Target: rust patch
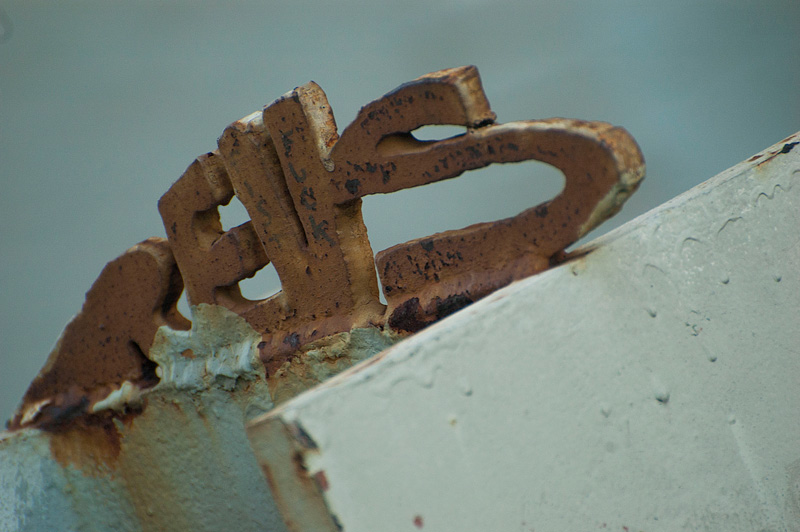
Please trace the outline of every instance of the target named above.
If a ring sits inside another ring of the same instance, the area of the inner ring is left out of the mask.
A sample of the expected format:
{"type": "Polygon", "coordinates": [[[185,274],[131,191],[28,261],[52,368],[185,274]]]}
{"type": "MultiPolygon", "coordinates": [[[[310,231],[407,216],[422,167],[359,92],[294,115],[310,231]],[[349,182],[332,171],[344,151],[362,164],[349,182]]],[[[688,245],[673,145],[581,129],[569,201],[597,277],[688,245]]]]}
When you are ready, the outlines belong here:
{"type": "Polygon", "coordinates": [[[101,415],[87,416],[73,420],[68,424],[63,424],[50,427],[48,431],[51,457],[63,467],[71,466],[88,476],[104,475],[115,470],[122,446],[122,436],[116,423],[121,423],[125,426],[130,426],[136,414],[130,413],[121,416],[116,414],[105,413],[101,415]]]}
{"type": "Polygon", "coordinates": [[[444,298],[435,296],[429,304],[428,309],[423,308],[418,297],[413,297],[397,305],[388,317],[388,325],[395,330],[407,332],[416,332],[445,317],[472,304],[474,300],[469,293],[450,294],[444,298]]]}
{"type": "Polygon", "coordinates": [[[177,312],[176,305],[183,285],[166,240],[151,238],[135,246],[106,266],[87,294],[82,310],[67,326],[45,365],[26,391],[22,404],[9,426],[11,430],[26,425],[60,424],[84,413],[91,404],[104,398],[118,384],[129,381],[145,389],[159,382],[155,374],[155,364],[144,355],[149,350],[158,327],[168,325],[174,328],[187,328],[190,324],[177,312]]]}
{"type": "Polygon", "coordinates": [[[388,323],[391,328],[404,331],[413,332],[419,331],[430,323],[429,319],[425,321],[418,297],[413,297],[397,305],[388,318],[388,323]]]}
{"type": "MultiPolygon", "coordinates": [[[[270,396],[276,407],[303,392],[348,369],[365,358],[370,361],[374,360],[377,352],[393,344],[404,335],[396,333],[388,333],[375,328],[369,328],[328,336],[319,341],[306,345],[297,351],[285,362],[267,377],[270,396]]],[[[302,437],[302,429],[295,427],[296,436],[300,442],[306,441],[302,437]]],[[[313,448],[313,442],[308,441],[308,448],[313,448]]]]}
{"type": "Polygon", "coordinates": [[[447,316],[470,305],[473,301],[468,292],[464,293],[450,295],[443,299],[435,298],[436,316],[437,320],[442,319],[447,316]]]}
{"type": "MultiPolygon", "coordinates": [[[[758,163],[758,167],[768,162],[777,156],[789,153],[800,143],[800,141],[797,141],[797,134],[790,136],[783,140],[783,146],[778,150],[771,151],[766,158],[762,153],[756,157],[765,157],[763,160],[758,163]]],[[[754,158],[749,159],[753,160],[754,158]]]]}

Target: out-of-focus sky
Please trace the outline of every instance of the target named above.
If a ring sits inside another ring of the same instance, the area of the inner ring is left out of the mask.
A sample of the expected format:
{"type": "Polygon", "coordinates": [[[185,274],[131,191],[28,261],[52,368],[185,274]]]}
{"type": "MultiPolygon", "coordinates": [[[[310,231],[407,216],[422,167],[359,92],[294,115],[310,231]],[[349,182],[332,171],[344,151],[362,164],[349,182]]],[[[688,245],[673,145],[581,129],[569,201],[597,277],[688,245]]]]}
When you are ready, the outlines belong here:
{"type": "MultiPolygon", "coordinates": [[[[647,179],[618,216],[594,233],[603,232],[637,216],[800,129],[800,3],[795,0],[754,2],[727,1],[466,0],[225,2],[96,0],[52,2],[28,0],[0,1],[0,354],[0,419],[8,419],[70,318],[81,308],[85,294],[105,264],[147,237],[165,235],[156,206],[158,199],[197,156],[213,149],[226,124],[257,110],[294,87],[313,79],[326,91],[341,130],[362,105],[427,72],[467,64],[478,65],[487,95],[500,122],[557,116],[606,121],[625,127],[639,142],[648,165],[647,179]]],[[[363,210],[374,251],[439,231],[510,216],[551,197],[560,189],[559,173],[534,162],[492,167],[443,183],[364,200],[363,210]]],[[[258,275],[244,287],[251,298],[276,289],[274,276],[258,275]]],[[[243,209],[222,209],[226,227],[244,222],[243,209]]]]}

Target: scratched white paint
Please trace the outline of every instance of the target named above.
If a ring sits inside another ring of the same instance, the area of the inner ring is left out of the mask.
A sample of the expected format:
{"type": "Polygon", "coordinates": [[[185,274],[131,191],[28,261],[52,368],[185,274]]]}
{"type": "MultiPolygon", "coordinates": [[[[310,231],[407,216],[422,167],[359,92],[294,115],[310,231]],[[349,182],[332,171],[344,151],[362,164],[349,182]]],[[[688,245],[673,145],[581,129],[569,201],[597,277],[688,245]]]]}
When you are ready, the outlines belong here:
{"type": "MultiPolygon", "coordinates": [[[[511,286],[399,344],[369,363],[357,366],[261,417],[250,429],[251,440],[266,434],[281,435],[301,450],[310,475],[325,478],[324,502],[346,532],[385,530],[478,531],[642,530],[781,531],[800,531],[800,231],[800,144],[799,133],[592,243],[589,255],[511,286]]],[[[279,470],[295,465],[275,462],[270,453],[257,451],[260,460],[279,470]]],[[[278,475],[277,491],[291,493],[293,475],[278,475]]],[[[302,524],[302,509],[288,518],[302,524]]]]}

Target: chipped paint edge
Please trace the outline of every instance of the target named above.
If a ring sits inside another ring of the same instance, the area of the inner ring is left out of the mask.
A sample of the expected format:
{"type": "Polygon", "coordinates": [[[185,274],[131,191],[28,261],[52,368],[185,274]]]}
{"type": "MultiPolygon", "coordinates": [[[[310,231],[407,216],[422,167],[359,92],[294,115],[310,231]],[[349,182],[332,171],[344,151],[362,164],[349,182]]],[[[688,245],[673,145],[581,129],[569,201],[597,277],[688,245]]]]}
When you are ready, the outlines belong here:
{"type": "Polygon", "coordinates": [[[315,451],[316,446],[296,436],[303,431],[274,417],[267,422],[248,427],[247,435],[262,471],[267,480],[278,508],[288,529],[292,532],[341,532],[342,528],[330,510],[321,494],[325,487],[318,476],[309,475],[306,466],[306,453],[315,451]]]}

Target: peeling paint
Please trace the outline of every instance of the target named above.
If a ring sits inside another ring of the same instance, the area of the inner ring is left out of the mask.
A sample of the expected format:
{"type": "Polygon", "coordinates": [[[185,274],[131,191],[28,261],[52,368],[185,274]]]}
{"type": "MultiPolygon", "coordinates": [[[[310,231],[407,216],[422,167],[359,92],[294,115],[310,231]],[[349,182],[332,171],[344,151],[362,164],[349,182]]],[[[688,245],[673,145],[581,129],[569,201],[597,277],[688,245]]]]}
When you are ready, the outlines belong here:
{"type": "Polygon", "coordinates": [[[30,405],[22,411],[22,415],[20,423],[23,426],[27,425],[34,421],[39,415],[44,407],[48,406],[52,402],[52,398],[45,398],[30,405]]]}
{"type": "Polygon", "coordinates": [[[167,327],[161,327],[156,334],[150,353],[150,358],[159,365],[155,372],[161,380],[155,389],[174,388],[180,390],[201,390],[216,386],[231,390],[239,379],[258,379],[264,367],[258,357],[258,347],[261,337],[242,317],[222,306],[205,304],[192,307],[192,328],[188,331],[173,330],[167,327]],[[190,351],[193,356],[185,356],[190,351]]]}
{"type": "MultiPolygon", "coordinates": [[[[128,381],[110,387],[87,409],[90,413],[44,431],[25,427],[0,438],[0,530],[14,532],[25,530],[91,529],[101,517],[106,530],[137,531],[217,531],[236,521],[237,530],[281,532],[286,531],[245,434],[244,423],[269,412],[275,404],[272,395],[283,401],[401,340],[403,336],[371,327],[338,334],[306,346],[267,380],[258,354],[261,337],[242,317],[221,306],[203,304],[193,307],[193,328],[187,331],[159,328],[150,353],[162,382],[145,390],[128,381]],[[37,493],[48,493],[46,502],[37,493]]],[[[328,483],[323,472],[314,479],[321,487],[328,483]]],[[[45,400],[41,406],[30,404],[31,411],[47,406],[45,400]]]]}
{"type": "Polygon", "coordinates": [[[586,234],[619,211],[630,195],[637,190],[640,176],[645,172],[643,167],[636,172],[627,172],[621,175],[619,181],[597,204],[584,224],[580,225],[579,233],[586,234]]]}
{"type": "Polygon", "coordinates": [[[384,331],[371,327],[369,328],[355,329],[347,333],[341,333],[309,345],[294,357],[282,365],[275,374],[268,379],[273,400],[277,405],[322,382],[359,362],[368,358],[384,350],[404,337],[388,330],[384,331]]]}
{"type": "Polygon", "coordinates": [[[137,404],[142,394],[142,390],[134,384],[126,380],[122,384],[118,389],[113,391],[105,398],[93,404],[91,408],[91,413],[97,413],[109,409],[117,411],[123,411],[128,405],[137,404]]]}

